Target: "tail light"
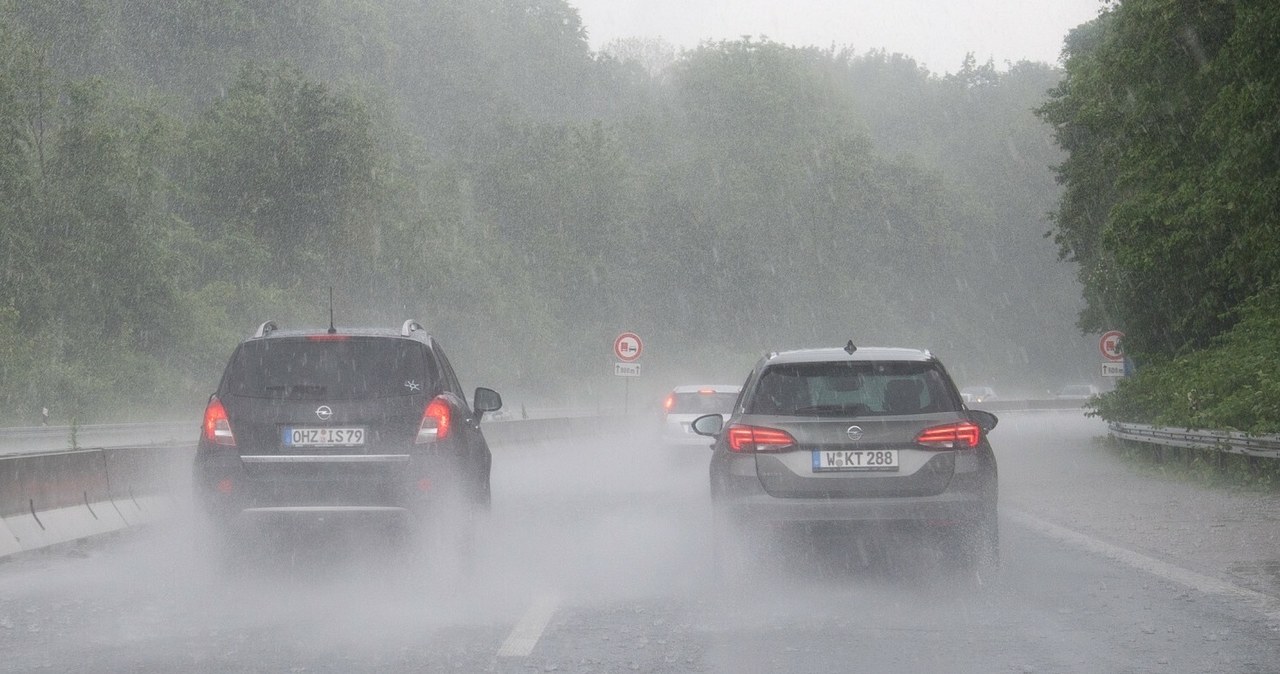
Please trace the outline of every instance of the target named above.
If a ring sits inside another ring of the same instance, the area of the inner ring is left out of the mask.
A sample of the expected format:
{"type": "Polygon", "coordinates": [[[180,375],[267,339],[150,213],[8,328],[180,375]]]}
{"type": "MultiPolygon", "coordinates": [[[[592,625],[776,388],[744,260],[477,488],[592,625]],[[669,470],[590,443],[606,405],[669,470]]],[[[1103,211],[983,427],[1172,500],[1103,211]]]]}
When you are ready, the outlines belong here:
{"type": "Polygon", "coordinates": [[[203,435],[206,440],[218,445],[235,446],[236,443],[225,408],[217,397],[212,397],[206,408],[203,425],[203,435]]]}
{"type": "Polygon", "coordinates": [[[432,399],[425,409],[422,418],[415,442],[420,444],[448,438],[452,422],[452,411],[447,401],[442,395],[432,399]]]}
{"type": "Polygon", "coordinates": [[[936,449],[963,449],[976,447],[980,440],[981,434],[980,426],[968,421],[927,428],[919,433],[916,438],[916,443],[928,447],[936,449]]]}
{"type": "Polygon", "coordinates": [[[675,394],[669,394],[664,401],[663,406],[666,411],[670,411],[674,405],[675,401],[675,394]]]}
{"type": "Polygon", "coordinates": [[[735,424],[729,427],[726,432],[730,451],[742,453],[767,452],[780,452],[792,448],[796,445],[796,441],[788,432],[776,429],[735,424]]]}

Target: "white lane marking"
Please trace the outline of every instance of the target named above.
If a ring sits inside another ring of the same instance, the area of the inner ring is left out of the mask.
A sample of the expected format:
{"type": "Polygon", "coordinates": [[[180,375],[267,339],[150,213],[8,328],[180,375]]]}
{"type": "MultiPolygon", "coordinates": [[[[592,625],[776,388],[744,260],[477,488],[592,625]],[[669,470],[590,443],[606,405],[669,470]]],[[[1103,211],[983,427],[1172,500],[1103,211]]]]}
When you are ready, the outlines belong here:
{"type": "Polygon", "coordinates": [[[521,657],[528,656],[536,645],[550,619],[558,607],[558,599],[551,595],[542,595],[535,598],[532,604],[512,630],[497,652],[498,657],[521,657]]]}
{"type": "Polygon", "coordinates": [[[1005,510],[1005,514],[1013,521],[1044,535],[1108,558],[1174,583],[1179,584],[1206,594],[1215,595],[1242,602],[1261,612],[1271,621],[1280,623],[1280,600],[1265,594],[1239,586],[1223,580],[1191,571],[1168,563],[1091,537],[1087,535],[1049,522],[1019,510],[1005,510]]]}

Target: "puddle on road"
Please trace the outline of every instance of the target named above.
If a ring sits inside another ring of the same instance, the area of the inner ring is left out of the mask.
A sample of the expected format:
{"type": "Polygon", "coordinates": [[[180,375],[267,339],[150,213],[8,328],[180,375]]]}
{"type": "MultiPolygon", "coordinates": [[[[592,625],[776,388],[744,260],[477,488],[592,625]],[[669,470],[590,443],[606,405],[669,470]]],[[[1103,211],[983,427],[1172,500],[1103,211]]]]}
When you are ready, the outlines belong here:
{"type": "Polygon", "coordinates": [[[1247,581],[1249,586],[1258,591],[1280,599],[1280,560],[1275,561],[1253,562],[1239,562],[1228,567],[1228,572],[1232,575],[1247,581]]]}

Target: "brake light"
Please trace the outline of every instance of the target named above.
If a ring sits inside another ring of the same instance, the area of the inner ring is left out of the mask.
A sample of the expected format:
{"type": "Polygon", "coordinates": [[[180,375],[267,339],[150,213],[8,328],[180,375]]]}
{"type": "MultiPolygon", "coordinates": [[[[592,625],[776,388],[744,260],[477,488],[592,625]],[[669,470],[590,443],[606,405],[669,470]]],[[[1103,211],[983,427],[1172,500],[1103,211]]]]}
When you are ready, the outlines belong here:
{"type": "Polygon", "coordinates": [[[715,393],[715,389],[700,389],[697,393],[704,395],[710,395],[715,393]]]}
{"type": "Polygon", "coordinates": [[[981,434],[980,426],[968,421],[928,428],[920,432],[916,438],[916,443],[928,447],[939,449],[958,449],[973,448],[979,443],[981,434]]]}
{"type": "Polygon", "coordinates": [[[671,410],[675,402],[675,398],[674,394],[669,394],[666,398],[663,403],[664,409],[668,411],[671,410]]]}
{"type": "Polygon", "coordinates": [[[432,399],[425,409],[416,438],[416,443],[420,444],[448,438],[451,425],[451,410],[447,401],[444,397],[437,397],[432,399]]]}
{"type": "Polygon", "coordinates": [[[317,334],[315,335],[309,335],[305,338],[309,341],[323,342],[336,341],[347,341],[350,335],[344,334],[317,334]]]}
{"type": "Polygon", "coordinates": [[[225,408],[221,402],[216,397],[212,397],[206,408],[203,425],[203,433],[206,440],[218,445],[235,446],[236,443],[225,408]]]}
{"type": "Polygon", "coordinates": [[[780,452],[796,446],[796,440],[787,432],[783,430],[735,424],[729,427],[726,432],[730,451],[743,453],[762,452],[780,452]]]}

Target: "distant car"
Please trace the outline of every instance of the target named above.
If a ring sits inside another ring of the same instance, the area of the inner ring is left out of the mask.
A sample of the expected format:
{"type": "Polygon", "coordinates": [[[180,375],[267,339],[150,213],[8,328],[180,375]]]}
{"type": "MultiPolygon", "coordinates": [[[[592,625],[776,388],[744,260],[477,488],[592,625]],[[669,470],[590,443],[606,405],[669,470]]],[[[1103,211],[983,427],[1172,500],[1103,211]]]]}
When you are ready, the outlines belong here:
{"type": "Polygon", "coordinates": [[[193,495],[212,526],[211,539],[221,542],[252,524],[336,523],[346,519],[370,520],[403,530],[421,520],[451,527],[465,537],[473,513],[489,508],[491,452],[479,427],[482,414],[501,409],[501,397],[492,389],[476,388],[472,407],[440,345],[414,321],[405,321],[401,329],[326,329],[280,330],[268,321],[235,349],[206,408],[193,466],[193,495]]]}
{"type": "Polygon", "coordinates": [[[809,349],[769,354],[757,363],[743,388],[741,401],[725,421],[718,415],[703,416],[692,422],[696,432],[716,438],[709,467],[717,562],[732,576],[740,560],[752,559],[741,550],[761,531],[781,529],[822,532],[835,536],[874,535],[890,527],[937,532],[947,541],[955,567],[988,575],[998,565],[997,466],[987,435],[998,423],[994,414],[964,408],[958,391],[940,361],[928,352],[911,349],[856,347],[851,343],[844,348],[809,349]]]}
{"type": "Polygon", "coordinates": [[[1063,386],[1057,393],[1055,397],[1062,400],[1086,400],[1092,397],[1100,394],[1100,390],[1097,386],[1090,384],[1073,384],[1063,386]]]}
{"type": "Polygon", "coordinates": [[[735,385],[682,385],[674,388],[664,400],[661,438],[664,445],[671,446],[695,446],[705,448],[710,447],[710,439],[692,432],[691,423],[695,418],[708,414],[721,414],[727,416],[731,411],[742,387],[735,385]]]}
{"type": "Polygon", "coordinates": [[[966,403],[981,403],[998,399],[996,392],[990,386],[970,386],[962,388],[960,392],[962,397],[966,403]]]}

